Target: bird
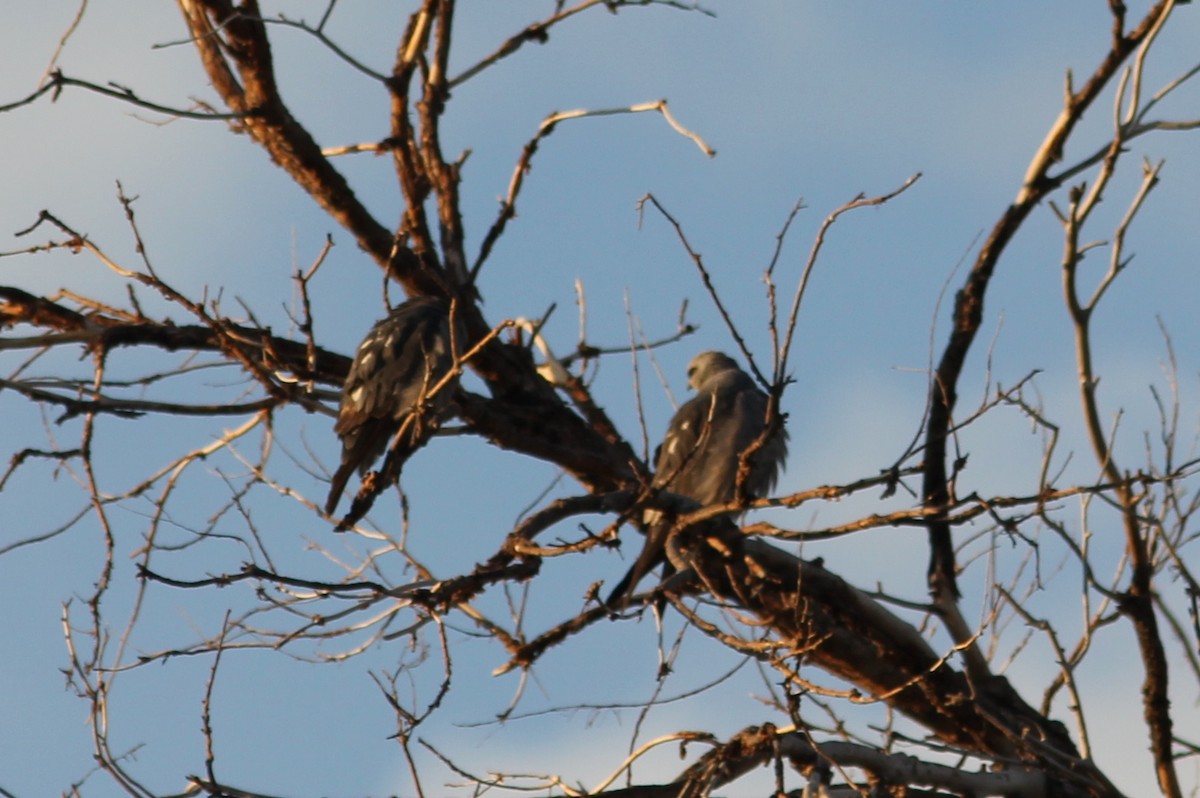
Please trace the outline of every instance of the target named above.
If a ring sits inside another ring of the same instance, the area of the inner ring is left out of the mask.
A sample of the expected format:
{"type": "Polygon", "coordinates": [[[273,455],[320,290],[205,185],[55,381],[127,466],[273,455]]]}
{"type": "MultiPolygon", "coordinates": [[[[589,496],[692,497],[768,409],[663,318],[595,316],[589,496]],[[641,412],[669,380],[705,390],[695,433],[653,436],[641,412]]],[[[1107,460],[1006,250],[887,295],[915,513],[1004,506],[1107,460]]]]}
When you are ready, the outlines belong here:
{"type": "Polygon", "coordinates": [[[448,302],[438,297],[417,296],[400,304],[383,319],[374,324],[357,349],[344,384],[334,430],[342,442],[341,464],[333,475],[324,511],[332,516],[348,480],[355,470],[364,475],[384,452],[394,437],[403,430],[403,439],[397,442],[396,456],[400,458],[399,465],[428,441],[448,412],[457,382],[448,302]]]}
{"type": "MultiPolygon", "coordinates": [[[[728,503],[738,498],[737,477],[742,454],[760,437],[767,425],[768,397],[731,357],[719,351],[706,351],[694,356],[688,367],[688,383],[697,393],[677,410],[656,453],[651,489],[665,491],[692,499],[701,506],[728,503]]],[[[633,565],[606,601],[610,608],[621,606],[647,572],[665,559],[665,545],[673,522],[653,508],[642,515],[647,528],[645,545],[633,565]]],[[[786,458],[788,437],[781,420],[761,447],[751,455],[742,490],[747,498],[762,498],[773,489],[786,458]]]]}

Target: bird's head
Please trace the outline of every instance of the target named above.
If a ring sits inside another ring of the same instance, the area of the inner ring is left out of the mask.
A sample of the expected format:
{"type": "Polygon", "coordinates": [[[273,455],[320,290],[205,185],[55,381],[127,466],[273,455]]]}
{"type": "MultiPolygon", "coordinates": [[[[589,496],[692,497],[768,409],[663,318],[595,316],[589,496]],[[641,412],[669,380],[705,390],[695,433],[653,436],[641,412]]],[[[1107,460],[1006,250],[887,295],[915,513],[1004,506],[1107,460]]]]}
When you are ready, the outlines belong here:
{"type": "Polygon", "coordinates": [[[724,353],[716,351],[705,351],[695,356],[689,364],[687,373],[689,387],[699,391],[717,375],[730,370],[738,370],[739,368],[736,362],[724,353]]]}

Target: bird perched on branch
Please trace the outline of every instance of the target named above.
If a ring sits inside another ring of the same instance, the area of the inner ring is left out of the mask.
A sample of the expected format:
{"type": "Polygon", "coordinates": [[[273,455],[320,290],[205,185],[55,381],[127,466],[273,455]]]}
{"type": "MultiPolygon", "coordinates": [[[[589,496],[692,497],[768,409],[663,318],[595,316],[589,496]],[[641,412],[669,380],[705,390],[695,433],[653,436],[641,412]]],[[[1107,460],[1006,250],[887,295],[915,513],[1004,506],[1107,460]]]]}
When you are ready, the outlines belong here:
{"type": "Polygon", "coordinates": [[[332,514],[353,470],[365,474],[399,434],[392,456],[400,459],[395,464],[395,473],[409,456],[428,441],[446,415],[457,378],[452,375],[454,360],[448,303],[444,299],[423,296],[409,299],[372,327],[357,350],[345,382],[334,430],[342,442],[341,464],[333,475],[325,510],[332,514]]]}
{"type": "MultiPolygon", "coordinates": [[[[720,352],[706,351],[696,356],[688,366],[688,384],[698,393],[677,410],[657,451],[652,488],[688,497],[702,506],[729,503],[738,498],[738,470],[744,455],[767,429],[768,397],[732,358],[720,352]]],[[[766,496],[774,486],[786,458],[788,437],[780,417],[759,448],[748,454],[742,494],[751,499],[766,496]]],[[[622,606],[644,575],[665,559],[665,546],[673,521],[658,510],[647,510],[642,519],[647,524],[646,540],[637,560],[608,598],[609,607],[622,606]]]]}

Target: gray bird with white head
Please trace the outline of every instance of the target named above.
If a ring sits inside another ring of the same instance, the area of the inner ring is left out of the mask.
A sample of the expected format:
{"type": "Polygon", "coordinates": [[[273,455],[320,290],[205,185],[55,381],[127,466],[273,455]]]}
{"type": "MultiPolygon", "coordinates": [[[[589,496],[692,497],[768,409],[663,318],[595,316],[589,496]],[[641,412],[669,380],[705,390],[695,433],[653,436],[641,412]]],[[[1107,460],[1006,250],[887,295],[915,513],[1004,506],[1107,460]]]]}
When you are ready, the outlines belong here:
{"type": "Polygon", "coordinates": [[[359,346],[343,387],[338,416],[334,429],[343,442],[341,464],[332,477],[325,511],[332,514],[353,470],[365,474],[403,428],[403,437],[396,451],[401,463],[427,442],[447,414],[457,378],[438,386],[454,367],[448,302],[436,297],[414,297],[397,306],[388,316],[374,325],[359,346]]]}
{"type": "MultiPolygon", "coordinates": [[[[766,429],[768,397],[732,358],[721,352],[705,351],[693,358],[688,368],[688,383],[697,393],[677,410],[657,451],[652,487],[693,499],[701,506],[729,503],[737,499],[737,475],[742,456],[766,429]]],[[[773,488],[786,459],[788,435],[780,420],[773,433],[750,457],[743,488],[746,499],[765,497],[773,488]]],[[[643,516],[648,526],[644,547],[635,563],[608,598],[608,606],[621,606],[647,572],[664,560],[664,547],[673,522],[652,509],[643,516]]]]}

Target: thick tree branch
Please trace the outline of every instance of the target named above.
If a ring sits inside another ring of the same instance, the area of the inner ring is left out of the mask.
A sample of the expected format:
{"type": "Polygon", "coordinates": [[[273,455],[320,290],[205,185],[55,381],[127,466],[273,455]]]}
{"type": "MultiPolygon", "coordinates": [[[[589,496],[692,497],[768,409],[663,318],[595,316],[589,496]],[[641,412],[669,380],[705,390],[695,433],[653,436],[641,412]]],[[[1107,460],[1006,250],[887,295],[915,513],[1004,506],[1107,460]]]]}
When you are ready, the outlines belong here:
{"type": "Polygon", "coordinates": [[[360,247],[382,267],[394,262],[394,270],[405,278],[405,283],[430,291],[434,284],[429,275],[422,276],[405,247],[397,246],[393,257],[393,236],[371,214],[357,198],[342,174],[332,167],[311,135],[293,116],[280,96],[275,80],[271,48],[256,0],[245,0],[236,6],[229,0],[178,0],[204,67],[213,86],[250,135],[266,150],[274,162],[292,177],[335,220],[354,236],[360,247]]]}

